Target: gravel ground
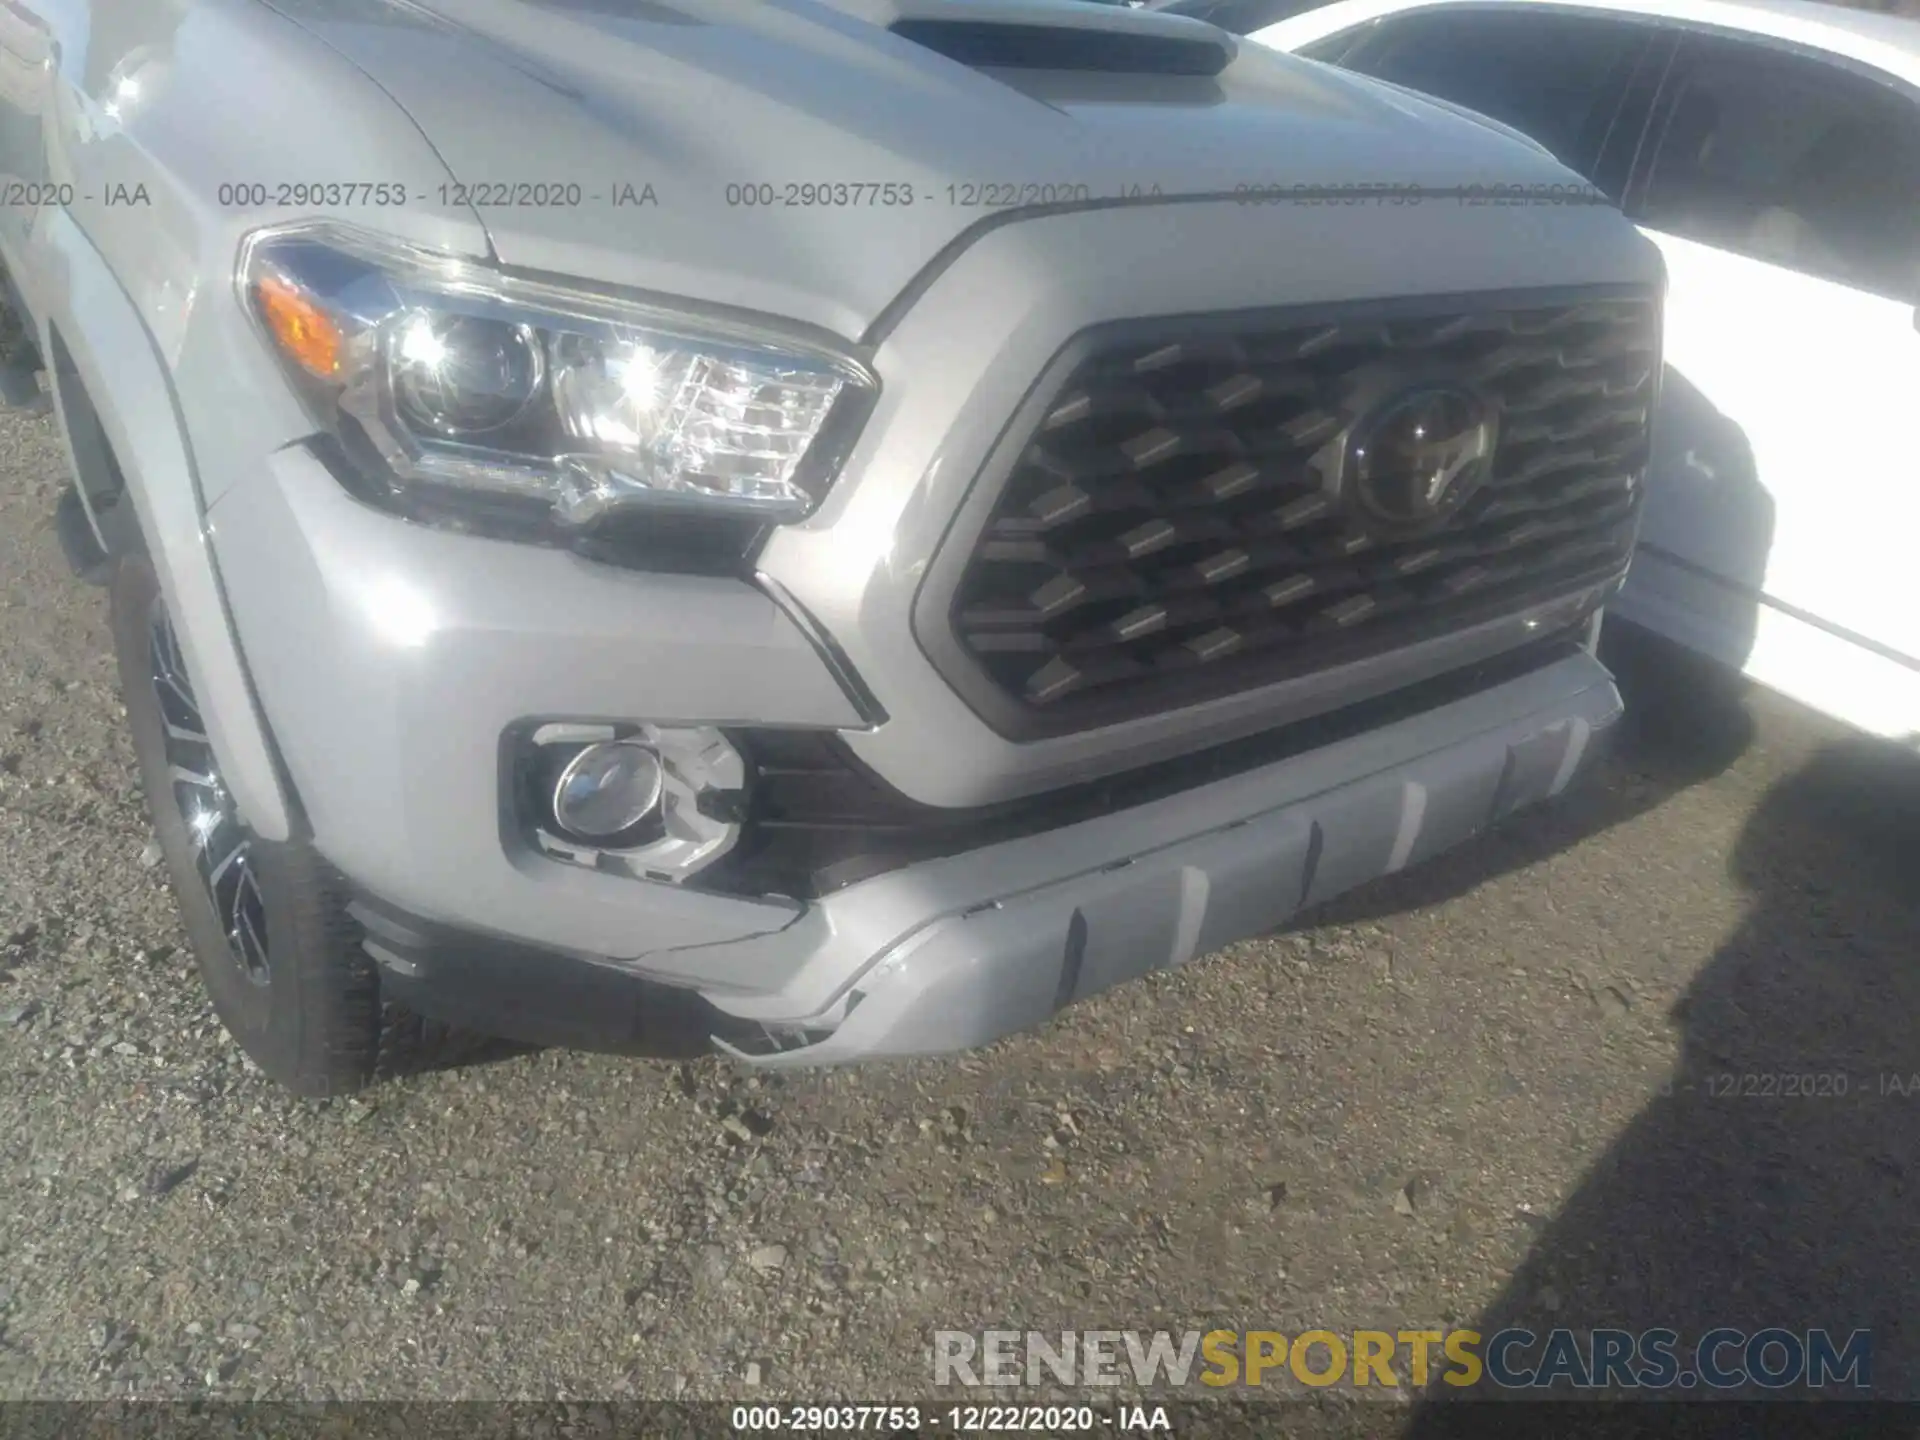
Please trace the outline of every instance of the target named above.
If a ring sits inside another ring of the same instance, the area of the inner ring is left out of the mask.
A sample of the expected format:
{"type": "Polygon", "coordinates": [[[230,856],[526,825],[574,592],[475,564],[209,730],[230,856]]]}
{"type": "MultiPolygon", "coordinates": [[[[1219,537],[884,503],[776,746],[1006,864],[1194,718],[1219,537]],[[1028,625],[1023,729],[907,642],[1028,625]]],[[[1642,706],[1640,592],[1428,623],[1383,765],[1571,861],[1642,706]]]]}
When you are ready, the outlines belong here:
{"type": "Polygon", "coordinates": [[[0,417],[0,1397],[878,1398],[923,1395],[934,1328],[1382,1328],[1523,1318],[1551,1324],[1873,1326],[1877,1393],[1920,1396],[1910,1289],[1920,1267],[1911,1196],[1920,1176],[1916,773],[1773,699],[1737,697],[1643,645],[1619,647],[1635,718],[1619,749],[1577,797],[1417,872],[1349,897],[1302,927],[1086,1003],[1046,1030],[962,1059],[785,1078],[750,1077],[723,1065],[547,1052],[413,1077],[346,1104],[290,1100],[248,1066],[211,1016],[147,845],[103,629],[104,597],[67,579],[49,523],[64,463],[48,421],[0,417]],[[1719,1073],[1846,1075],[1846,1098],[1788,1099],[1715,1094],[1719,1073]]]}

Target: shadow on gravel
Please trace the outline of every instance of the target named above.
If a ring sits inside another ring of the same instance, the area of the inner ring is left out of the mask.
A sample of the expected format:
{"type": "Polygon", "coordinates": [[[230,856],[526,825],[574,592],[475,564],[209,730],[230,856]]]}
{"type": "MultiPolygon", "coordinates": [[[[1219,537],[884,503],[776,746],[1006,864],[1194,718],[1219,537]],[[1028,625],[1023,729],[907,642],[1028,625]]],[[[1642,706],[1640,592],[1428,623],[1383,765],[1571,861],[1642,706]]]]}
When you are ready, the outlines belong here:
{"type": "Polygon", "coordinates": [[[597,1022],[590,1033],[536,1018],[526,1023],[526,1033],[517,1038],[495,1035],[479,1028],[475,1018],[449,1012],[443,1019],[427,1019],[401,1005],[398,1010],[403,1028],[391,1059],[384,1062],[379,1079],[392,1080],[436,1072],[482,1066],[533,1055],[554,1047],[642,1060],[685,1061],[713,1053],[709,1038],[715,1027],[715,1012],[691,992],[664,986],[648,986],[637,1001],[623,986],[618,1023],[597,1022]]]}
{"type": "Polygon", "coordinates": [[[1743,700],[1749,686],[1740,675],[1698,658],[1645,631],[1610,619],[1603,633],[1601,657],[1614,673],[1626,707],[1605,759],[1557,801],[1519,813],[1494,830],[1401,875],[1348,893],[1291,921],[1286,931],[1363,922],[1439,905],[1469,893],[1499,875],[1518,870],[1655,809],[1680,792],[1713,779],[1735,764],[1753,741],[1756,728],[1743,700]]]}
{"type": "MultiPolygon", "coordinates": [[[[1516,1326],[1541,1338],[1511,1352],[1517,1371],[1539,1364],[1552,1329],[1675,1330],[1676,1373],[1696,1372],[1696,1343],[1713,1329],[1829,1331],[1840,1349],[1856,1329],[1870,1332],[1866,1390],[1842,1381],[1815,1393],[1803,1387],[1710,1389],[1703,1378],[1666,1396],[1920,1401],[1920,1227],[1913,1222],[1920,1158],[1920,760],[1873,741],[1830,743],[1762,799],[1738,839],[1729,866],[1751,899],[1748,916],[1675,1006],[1682,1053],[1666,1089],[1631,1122],[1542,1235],[1498,1299],[1471,1324],[1485,1336],[1516,1326]]],[[[1489,1407],[1436,1384],[1405,1433],[1415,1439],[1512,1431],[1517,1423],[1554,1436],[1650,1433],[1920,1435],[1920,1406],[1860,1410],[1804,1405],[1734,1407],[1603,1405],[1489,1407]]],[[[1744,1365],[1742,1346],[1726,1345],[1713,1357],[1724,1366],[1744,1365]]],[[[1790,1352],[1775,1346],[1763,1364],[1789,1369],[1790,1352]]],[[[1569,1397],[1565,1381],[1547,1394],[1569,1397]]]]}
{"type": "Polygon", "coordinates": [[[691,992],[665,986],[651,987],[636,1013],[631,1032],[624,1041],[595,1040],[580,1048],[638,1059],[683,1061],[715,1053],[709,1039],[721,1022],[716,1011],[691,992]]]}
{"type": "Polygon", "coordinates": [[[370,1085],[374,1088],[445,1072],[482,1069],[541,1053],[546,1047],[454,1026],[403,1011],[397,1024],[413,1032],[384,1047],[370,1085]]]}
{"type": "Polygon", "coordinates": [[[555,1047],[643,1060],[684,1062],[713,1052],[708,1039],[714,1029],[714,1012],[690,992],[662,986],[648,988],[637,1001],[623,985],[616,1024],[603,1015],[592,1032],[578,1032],[535,1016],[517,1038],[494,1034],[481,1027],[488,1022],[439,1005],[433,1019],[413,1009],[404,995],[394,1003],[375,1081],[378,1085],[440,1072],[482,1067],[538,1054],[555,1047]]]}
{"type": "Polygon", "coordinates": [[[427,957],[410,975],[388,965],[381,968],[381,993],[401,1023],[391,1028],[395,1064],[383,1064],[381,1078],[395,1078],[527,1056],[555,1048],[647,1060],[685,1061],[711,1052],[710,1038],[724,1023],[719,1013],[696,993],[585,963],[557,962],[547,953],[509,941],[493,941],[416,921],[405,925],[369,907],[361,919],[373,937],[388,934],[427,957]]]}

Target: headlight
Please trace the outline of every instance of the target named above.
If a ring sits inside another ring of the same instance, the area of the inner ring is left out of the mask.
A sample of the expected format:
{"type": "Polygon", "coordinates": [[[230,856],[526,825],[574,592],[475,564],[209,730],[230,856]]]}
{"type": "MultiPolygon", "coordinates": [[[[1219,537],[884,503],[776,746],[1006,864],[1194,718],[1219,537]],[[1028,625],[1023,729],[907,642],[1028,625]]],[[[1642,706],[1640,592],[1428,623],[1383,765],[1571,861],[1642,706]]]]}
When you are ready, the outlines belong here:
{"type": "Polygon", "coordinates": [[[261,232],[242,249],[243,296],[318,419],[393,500],[503,502],[575,531],[611,512],[658,506],[779,521],[800,518],[818,503],[877,387],[867,368],[821,343],[533,280],[327,225],[261,232]]]}

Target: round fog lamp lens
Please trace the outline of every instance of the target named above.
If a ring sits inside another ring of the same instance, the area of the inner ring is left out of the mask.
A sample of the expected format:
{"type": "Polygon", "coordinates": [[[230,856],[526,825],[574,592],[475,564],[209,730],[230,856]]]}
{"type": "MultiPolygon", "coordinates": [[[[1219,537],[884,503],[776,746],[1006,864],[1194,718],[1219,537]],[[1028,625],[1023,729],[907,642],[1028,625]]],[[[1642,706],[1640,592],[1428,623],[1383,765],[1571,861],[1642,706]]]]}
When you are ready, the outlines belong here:
{"type": "Polygon", "coordinates": [[[646,819],[660,804],[664,784],[659,756],[649,747],[628,740],[589,745],[569,762],[555,784],[552,800],[554,816],[559,825],[572,834],[589,840],[616,837],[646,819]]]}

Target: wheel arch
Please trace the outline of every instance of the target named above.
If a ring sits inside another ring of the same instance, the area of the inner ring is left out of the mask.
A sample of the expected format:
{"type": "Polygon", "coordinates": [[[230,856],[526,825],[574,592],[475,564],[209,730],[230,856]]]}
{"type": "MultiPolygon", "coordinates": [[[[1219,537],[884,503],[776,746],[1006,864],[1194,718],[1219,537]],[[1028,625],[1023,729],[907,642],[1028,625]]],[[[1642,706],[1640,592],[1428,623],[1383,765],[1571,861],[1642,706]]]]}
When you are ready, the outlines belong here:
{"type": "Polygon", "coordinates": [[[144,540],[202,701],[209,738],[225,779],[248,825],[265,840],[284,841],[295,833],[298,809],[246,670],[206,528],[199,483],[176,395],[149,329],[99,253],[69,215],[60,212],[45,228],[47,289],[42,327],[56,414],[77,487],[97,537],[107,549],[144,540]]]}

